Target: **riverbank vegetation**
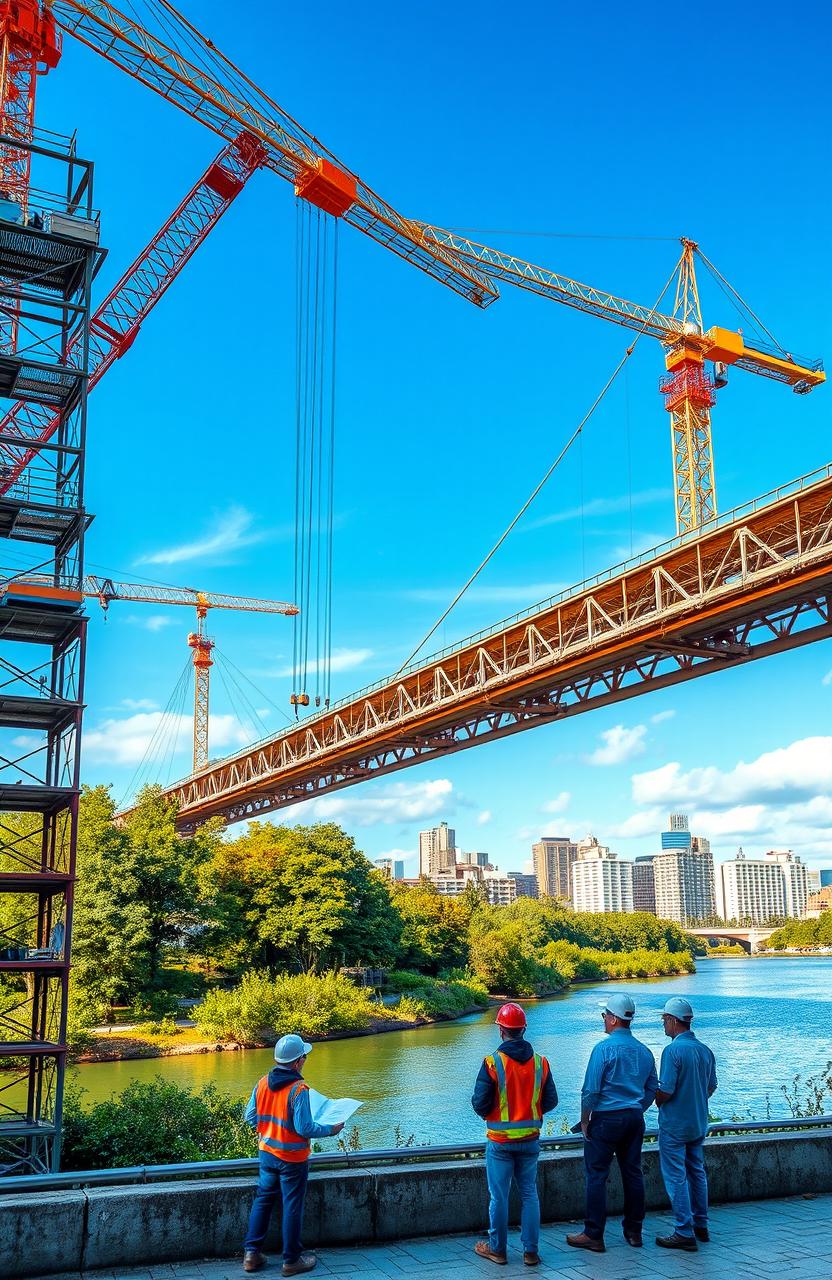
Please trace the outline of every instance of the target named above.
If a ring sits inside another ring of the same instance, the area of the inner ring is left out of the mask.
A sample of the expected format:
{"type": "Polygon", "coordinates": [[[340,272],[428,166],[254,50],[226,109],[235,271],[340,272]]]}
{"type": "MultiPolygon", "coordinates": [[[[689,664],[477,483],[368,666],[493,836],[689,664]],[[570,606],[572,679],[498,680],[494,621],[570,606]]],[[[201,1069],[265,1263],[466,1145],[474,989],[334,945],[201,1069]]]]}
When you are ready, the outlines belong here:
{"type": "MultiPolygon", "coordinates": [[[[520,899],[509,907],[491,907],[474,884],[458,897],[444,897],[426,880],[414,886],[390,882],[372,866],[350,836],[335,823],[291,827],[253,821],[236,839],[223,839],[220,823],[209,822],[191,837],[176,834],[174,810],[154,787],[146,789],[122,825],[114,825],[114,803],[106,787],[95,787],[82,793],[75,903],[70,1041],[77,1053],[103,1039],[93,1028],[102,1021],[141,1024],[133,1036],[163,1051],[181,1036],[182,1049],[194,1035],[251,1044],[269,1040],[291,1029],[312,1036],[365,1031],[392,1019],[410,1026],[484,1007],[490,995],[530,997],[560,990],[572,981],[634,978],[692,971],[692,942],[679,927],[646,914],[577,914],[561,901],[520,899]],[[344,968],[382,967],[389,977],[384,991],[402,996],[386,1008],[343,975],[344,968]],[[195,1003],[196,1032],[179,1030],[172,1020],[186,1002],[195,1003]]],[[[34,945],[31,918],[13,895],[1,895],[0,925],[5,937],[23,947],[34,945]]],[[[5,815],[20,842],[38,840],[30,816],[5,815]]],[[[17,977],[0,982],[0,1000],[15,1000],[17,977]]]]}
{"type": "Polygon", "coordinates": [[[780,951],[791,949],[812,951],[832,948],[832,911],[825,911],[815,919],[799,920],[792,920],[773,933],[761,948],[770,951],[780,951]]]}

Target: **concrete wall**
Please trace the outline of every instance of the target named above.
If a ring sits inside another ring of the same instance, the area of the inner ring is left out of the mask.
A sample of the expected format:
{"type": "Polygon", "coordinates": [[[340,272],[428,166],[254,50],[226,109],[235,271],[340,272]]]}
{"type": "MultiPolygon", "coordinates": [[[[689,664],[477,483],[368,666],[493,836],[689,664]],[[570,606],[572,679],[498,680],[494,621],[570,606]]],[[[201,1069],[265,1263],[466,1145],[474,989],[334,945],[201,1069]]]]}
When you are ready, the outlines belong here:
{"type": "MultiPolygon", "coordinates": [[[[56,1276],[92,1269],[232,1255],[240,1250],[254,1190],[253,1179],[233,1178],[21,1195],[0,1196],[0,1277],[56,1276]]],[[[418,1236],[482,1231],[486,1220],[486,1186],[483,1162],[473,1160],[312,1173],[307,1200],[304,1238],[310,1246],[340,1245],[418,1236]]],[[[711,1139],[706,1150],[712,1201],[719,1202],[832,1191],[832,1133],[803,1133],[711,1139]]],[[[581,1219],[583,1211],[583,1166],[580,1152],[544,1154],[540,1164],[539,1181],[544,1222],[581,1219]]],[[[667,1203],[659,1172],[656,1147],[648,1146],[643,1154],[648,1208],[664,1208],[667,1203]]],[[[613,1172],[608,1193],[611,1216],[621,1213],[622,1200],[619,1176],[613,1172]]],[[[275,1223],[266,1249],[278,1247],[275,1223]]]]}

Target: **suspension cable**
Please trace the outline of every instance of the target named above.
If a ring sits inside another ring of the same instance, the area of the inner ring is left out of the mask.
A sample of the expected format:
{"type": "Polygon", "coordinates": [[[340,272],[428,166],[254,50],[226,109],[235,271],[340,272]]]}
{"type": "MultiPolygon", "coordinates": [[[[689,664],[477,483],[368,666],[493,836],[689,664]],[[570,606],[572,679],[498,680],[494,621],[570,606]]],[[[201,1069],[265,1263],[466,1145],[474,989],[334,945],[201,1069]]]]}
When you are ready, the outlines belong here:
{"type": "Polygon", "coordinates": [[[753,322],[763,334],[767,336],[777,349],[786,354],[786,350],[741,296],[700,249],[697,250],[698,255],[717,282],[722,286],[723,290],[737,306],[738,310],[753,322]]]}
{"type": "Polygon", "coordinates": [[[394,675],[398,675],[405,670],[446,619],[499,549],[534,501],[580,436],[632,354],[671,285],[678,269],[677,263],[645,320],[587,411],[548,469],[504,531],[437,620],[394,675]]]}

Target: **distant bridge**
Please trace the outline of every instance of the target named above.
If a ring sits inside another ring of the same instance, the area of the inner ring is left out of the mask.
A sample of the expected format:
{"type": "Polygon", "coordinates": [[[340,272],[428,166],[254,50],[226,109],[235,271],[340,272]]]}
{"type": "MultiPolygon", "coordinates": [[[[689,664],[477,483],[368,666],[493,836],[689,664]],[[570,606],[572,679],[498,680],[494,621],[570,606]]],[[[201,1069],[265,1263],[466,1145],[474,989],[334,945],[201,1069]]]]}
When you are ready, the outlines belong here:
{"type": "Polygon", "coordinates": [[[178,802],[180,830],[191,829],[215,814],[230,822],[257,817],[314,796],[556,720],[832,636],[832,464],[590,580],[306,718],[298,724],[165,788],[165,794],[178,802]]]}
{"type": "Polygon", "coordinates": [[[751,927],[747,928],[721,927],[688,929],[685,931],[698,938],[723,942],[736,942],[743,946],[750,954],[754,954],[759,948],[760,943],[766,941],[776,930],[772,928],[751,927]]]}

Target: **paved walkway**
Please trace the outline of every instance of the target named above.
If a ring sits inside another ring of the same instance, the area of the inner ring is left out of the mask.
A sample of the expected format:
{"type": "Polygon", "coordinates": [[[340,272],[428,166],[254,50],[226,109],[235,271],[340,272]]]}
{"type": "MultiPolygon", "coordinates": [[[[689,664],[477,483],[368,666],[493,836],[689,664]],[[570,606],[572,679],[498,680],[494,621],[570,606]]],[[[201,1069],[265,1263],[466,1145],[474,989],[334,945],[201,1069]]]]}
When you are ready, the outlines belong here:
{"type": "MultiPolygon", "coordinates": [[[[392,1244],[322,1250],[314,1275],[331,1280],[396,1280],[418,1276],[422,1280],[499,1280],[522,1276],[553,1280],[653,1280],[761,1280],[782,1276],[787,1280],[818,1280],[832,1276],[832,1194],[809,1199],[769,1200],[714,1207],[711,1212],[711,1242],[692,1254],[664,1251],[653,1245],[654,1235],[670,1232],[672,1223],[665,1215],[649,1214],[645,1227],[645,1248],[634,1251],[622,1241],[619,1222],[608,1223],[606,1254],[594,1255],[567,1247],[564,1237],[570,1225],[556,1224],[543,1227],[541,1242],[542,1266],[535,1271],[524,1267],[516,1233],[510,1235],[510,1260],[505,1270],[474,1256],[472,1237],[426,1238],[392,1244]]],[[[84,1280],[242,1280],[241,1255],[231,1260],[209,1260],[112,1271],[97,1270],[84,1273],[84,1280]]],[[[267,1268],[259,1274],[266,1278],[280,1276],[279,1260],[272,1255],[267,1268]]]]}

